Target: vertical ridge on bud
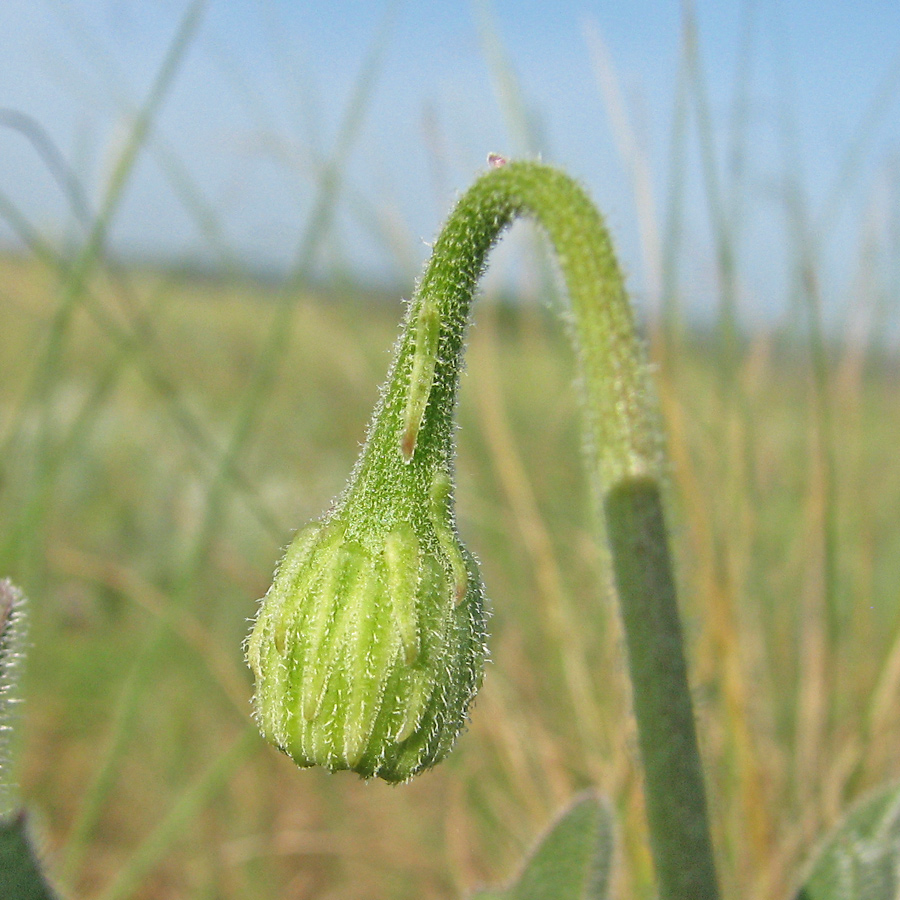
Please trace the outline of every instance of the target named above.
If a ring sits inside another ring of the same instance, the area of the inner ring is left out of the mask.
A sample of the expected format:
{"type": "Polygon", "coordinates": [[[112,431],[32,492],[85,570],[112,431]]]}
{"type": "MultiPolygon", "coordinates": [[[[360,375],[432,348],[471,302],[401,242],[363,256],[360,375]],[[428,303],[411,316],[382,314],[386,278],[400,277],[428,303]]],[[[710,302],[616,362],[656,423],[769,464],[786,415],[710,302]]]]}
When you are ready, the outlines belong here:
{"type": "Polygon", "coordinates": [[[415,533],[408,524],[402,523],[386,537],[384,553],[387,575],[388,594],[395,623],[398,629],[407,665],[411,665],[416,661],[419,651],[418,618],[415,602],[420,560],[420,548],[415,533]]]}
{"type": "Polygon", "coordinates": [[[425,413],[434,379],[439,344],[441,323],[439,311],[435,304],[425,299],[422,303],[423,307],[418,317],[414,335],[414,351],[404,414],[404,427],[401,443],[401,450],[405,463],[411,461],[416,445],[418,435],[425,413]]]}
{"type": "MultiPolygon", "coordinates": [[[[303,566],[307,561],[316,538],[322,528],[316,523],[304,529],[290,545],[281,564],[283,582],[296,588],[298,580],[302,577],[303,566]]],[[[283,654],[285,648],[286,631],[288,619],[282,618],[274,632],[274,638],[277,649],[283,654]]],[[[280,603],[284,602],[288,592],[284,592],[279,596],[280,603]]]]}
{"type": "Polygon", "coordinates": [[[462,551],[451,528],[447,523],[452,491],[452,483],[446,473],[439,473],[432,482],[430,493],[432,523],[441,549],[448,563],[452,576],[450,599],[454,606],[458,606],[465,598],[469,581],[469,571],[462,551]]]}
{"type": "Polygon", "coordinates": [[[374,732],[384,696],[385,679],[388,669],[396,655],[399,637],[391,631],[392,618],[384,613],[387,603],[385,579],[379,578],[374,564],[368,574],[371,580],[367,586],[367,594],[374,602],[360,606],[353,647],[348,648],[361,667],[351,685],[344,731],[346,756],[352,768],[359,764],[367,744],[374,732]]]}
{"type": "Polygon", "coordinates": [[[312,594],[317,603],[315,623],[310,630],[305,655],[305,668],[308,675],[302,682],[302,700],[304,717],[311,722],[319,716],[329,677],[333,671],[332,664],[345,633],[350,626],[358,603],[360,582],[366,583],[365,574],[366,558],[358,545],[346,543],[338,547],[320,583],[320,590],[312,594]],[[344,598],[342,603],[337,602],[337,598],[344,598]]]}

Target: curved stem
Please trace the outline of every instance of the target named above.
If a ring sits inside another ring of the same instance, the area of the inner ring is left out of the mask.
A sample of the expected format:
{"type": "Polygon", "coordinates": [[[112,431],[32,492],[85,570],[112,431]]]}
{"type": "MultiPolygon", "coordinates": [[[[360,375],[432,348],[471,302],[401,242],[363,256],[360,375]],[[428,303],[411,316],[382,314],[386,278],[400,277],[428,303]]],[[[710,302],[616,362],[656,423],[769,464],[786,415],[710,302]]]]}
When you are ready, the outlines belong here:
{"type": "Polygon", "coordinates": [[[660,493],[663,456],[652,391],[623,281],[603,219],[582,189],[565,174],[537,163],[513,161],[485,175],[462,197],[442,232],[410,308],[392,371],[351,491],[366,491],[367,470],[394,467],[398,480],[413,483],[452,459],[452,418],[458,385],[464,333],[474,292],[490,249],[508,225],[521,215],[535,220],[549,236],[567,288],[573,314],[572,335],[580,365],[592,482],[605,519],[624,626],[646,788],[646,804],[660,895],[663,900],[714,900],[718,894],[701,767],[660,493]]]}

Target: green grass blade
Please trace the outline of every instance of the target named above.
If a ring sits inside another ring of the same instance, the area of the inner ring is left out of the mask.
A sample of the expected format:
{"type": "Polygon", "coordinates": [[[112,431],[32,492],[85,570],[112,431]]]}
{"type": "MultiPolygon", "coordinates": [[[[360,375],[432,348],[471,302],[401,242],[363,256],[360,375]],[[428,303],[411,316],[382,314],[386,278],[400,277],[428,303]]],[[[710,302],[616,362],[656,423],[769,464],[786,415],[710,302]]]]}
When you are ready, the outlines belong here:
{"type": "MultiPolygon", "coordinates": [[[[530,115],[527,97],[513,62],[504,45],[490,0],[471,0],[484,55],[490,71],[496,98],[501,110],[514,154],[525,158],[549,159],[550,153],[535,117],[530,115]]],[[[558,306],[559,294],[555,270],[546,243],[531,237],[531,252],[536,262],[535,266],[538,295],[544,299],[545,306],[558,306]]]]}
{"type": "Polygon", "coordinates": [[[489,67],[496,95],[512,141],[513,152],[518,156],[537,157],[548,148],[543,147],[534,119],[529,115],[528,108],[518,76],[502,42],[489,0],[472,0],[484,55],[489,67]]]}
{"type": "MultiPolygon", "coordinates": [[[[820,664],[811,658],[805,676],[821,682],[817,687],[827,698],[820,721],[804,720],[798,699],[797,765],[799,770],[807,772],[823,738],[833,733],[835,704],[838,696],[842,627],[840,606],[837,461],[833,422],[832,381],[823,310],[823,297],[819,278],[820,246],[813,227],[813,218],[805,186],[805,166],[797,129],[797,115],[794,109],[794,80],[786,59],[782,58],[782,91],[780,126],[783,159],[785,210],[791,245],[795,314],[799,317],[800,339],[805,345],[811,377],[811,403],[810,492],[821,494],[813,500],[821,512],[818,524],[818,553],[821,559],[822,603],[815,613],[824,632],[825,658],[820,664]]],[[[811,782],[806,787],[817,792],[818,786],[811,782]]]]}
{"type": "Polygon", "coordinates": [[[596,22],[589,21],[584,31],[597,83],[602,95],[619,156],[631,182],[639,226],[640,247],[649,315],[653,319],[658,313],[661,296],[661,253],[656,204],[648,155],[640,143],[628,115],[612,57],[596,22]]]}
{"type": "Polygon", "coordinates": [[[164,818],[145,840],[111,884],[99,894],[96,900],[127,900],[139,889],[144,878],[149,875],[165,854],[209,803],[227,784],[228,780],[258,746],[258,737],[255,727],[250,727],[185,789],[164,818]]]}
{"type": "Polygon", "coordinates": [[[737,290],[735,248],[729,221],[726,215],[717,167],[713,125],[700,55],[698,29],[692,2],[686,2],[684,8],[686,57],[693,99],[700,150],[703,181],[715,250],[719,295],[717,328],[720,345],[720,359],[729,393],[736,389],[735,372],[738,356],[737,290]]]}
{"type": "Polygon", "coordinates": [[[0,125],[18,132],[29,141],[66,199],[75,218],[85,231],[89,232],[93,218],[89,202],[78,177],[68,164],[58,147],[40,123],[31,116],[18,110],[8,109],[0,109],[0,125]]]}
{"type": "Polygon", "coordinates": [[[322,242],[329,232],[343,183],[345,169],[373,99],[375,86],[383,66],[394,22],[399,6],[395,1],[388,8],[381,26],[361,67],[352,91],[339,131],[331,158],[323,168],[319,176],[317,197],[309,214],[296,251],[289,286],[297,286],[309,273],[322,242]]]}
{"type": "Polygon", "coordinates": [[[393,16],[392,11],[377,36],[357,78],[342,124],[332,158],[322,172],[317,196],[299,243],[292,272],[279,298],[267,336],[260,351],[255,369],[237,412],[231,436],[208,486],[203,519],[176,588],[178,592],[186,590],[204,559],[215,531],[222,518],[230,472],[234,470],[257,421],[264,411],[271,384],[289,346],[296,288],[309,273],[317,252],[328,232],[336,209],[346,164],[371,102],[378,73],[382,66],[393,16]]]}
{"type": "Polygon", "coordinates": [[[688,178],[686,161],[689,88],[688,44],[684,34],[681,43],[673,106],[673,114],[668,155],[668,185],[662,229],[660,267],[660,308],[665,345],[674,344],[680,332],[679,280],[682,251],[682,235],[686,190],[688,178]]]}

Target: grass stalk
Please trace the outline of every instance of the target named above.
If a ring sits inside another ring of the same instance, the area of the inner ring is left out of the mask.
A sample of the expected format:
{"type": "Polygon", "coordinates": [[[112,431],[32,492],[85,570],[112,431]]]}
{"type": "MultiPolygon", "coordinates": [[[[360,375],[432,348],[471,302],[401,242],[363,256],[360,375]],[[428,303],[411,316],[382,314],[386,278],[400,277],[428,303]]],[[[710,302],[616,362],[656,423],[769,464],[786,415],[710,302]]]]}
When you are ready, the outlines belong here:
{"type": "Polygon", "coordinates": [[[28,527],[13,530],[0,552],[0,564],[9,569],[10,560],[18,560],[23,552],[23,540],[34,535],[36,525],[42,514],[37,495],[42,493],[49,459],[52,427],[50,398],[58,381],[65,336],[74,309],[85,290],[92,269],[101,256],[108,229],[121,200],[131,172],[153,122],[169,91],[199,24],[206,0],[195,0],[188,7],[169,47],[145,101],[135,118],[125,143],[113,166],[100,207],[84,244],[71,267],[67,271],[62,294],[49,327],[44,349],[33,370],[31,388],[27,393],[18,418],[23,417],[25,408],[38,401],[42,408],[42,419],[35,452],[34,469],[31,480],[32,500],[26,504],[28,527]]]}
{"type": "Polygon", "coordinates": [[[255,728],[249,727],[190,784],[183,790],[166,815],[144,841],[108,887],[102,891],[95,900],[128,900],[140,887],[142,882],[200,813],[227,784],[229,779],[259,745],[255,728]]]}
{"type": "Polygon", "coordinates": [[[820,648],[816,644],[813,621],[803,625],[813,636],[812,640],[804,639],[804,644],[812,649],[804,657],[804,681],[798,691],[795,763],[799,772],[806,773],[797,781],[808,802],[820,798],[823,787],[819,779],[812,781],[810,776],[816,767],[811,765],[823,743],[827,745],[833,740],[840,682],[840,658],[843,633],[841,618],[838,555],[839,551],[836,452],[833,433],[830,365],[823,318],[823,302],[818,272],[820,247],[804,187],[804,167],[797,134],[792,91],[793,79],[784,57],[784,85],[780,114],[780,127],[784,165],[784,206],[793,252],[793,289],[795,312],[803,318],[800,327],[810,369],[811,423],[809,503],[816,517],[815,545],[821,586],[815,604],[815,612],[822,635],[820,648]]]}
{"type": "Polygon", "coordinates": [[[221,520],[230,474],[236,466],[255,424],[265,408],[269,389],[288,348],[297,287],[309,273],[317,252],[328,233],[333,219],[348,158],[360,130],[370,103],[388,40],[390,19],[387,19],[360,71],[344,118],[332,157],[322,170],[317,196],[300,240],[291,274],[281,291],[267,336],[258,355],[257,364],[237,413],[232,433],[208,486],[203,520],[175,588],[177,593],[183,593],[195,576],[206,554],[214,532],[221,520]]]}

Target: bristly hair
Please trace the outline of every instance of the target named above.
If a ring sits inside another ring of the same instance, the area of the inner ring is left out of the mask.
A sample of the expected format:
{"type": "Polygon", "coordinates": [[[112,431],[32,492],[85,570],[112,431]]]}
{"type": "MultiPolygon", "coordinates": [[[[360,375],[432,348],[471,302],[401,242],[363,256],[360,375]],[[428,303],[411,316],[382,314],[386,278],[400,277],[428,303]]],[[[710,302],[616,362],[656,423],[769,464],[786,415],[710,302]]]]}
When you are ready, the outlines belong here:
{"type": "Polygon", "coordinates": [[[8,579],[0,580],[0,816],[6,815],[12,809],[14,798],[14,785],[12,775],[12,746],[13,730],[16,708],[21,699],[18,695],[18,685],[24,654],[25,626],[25,600],[23,594],[8,579]]]}

